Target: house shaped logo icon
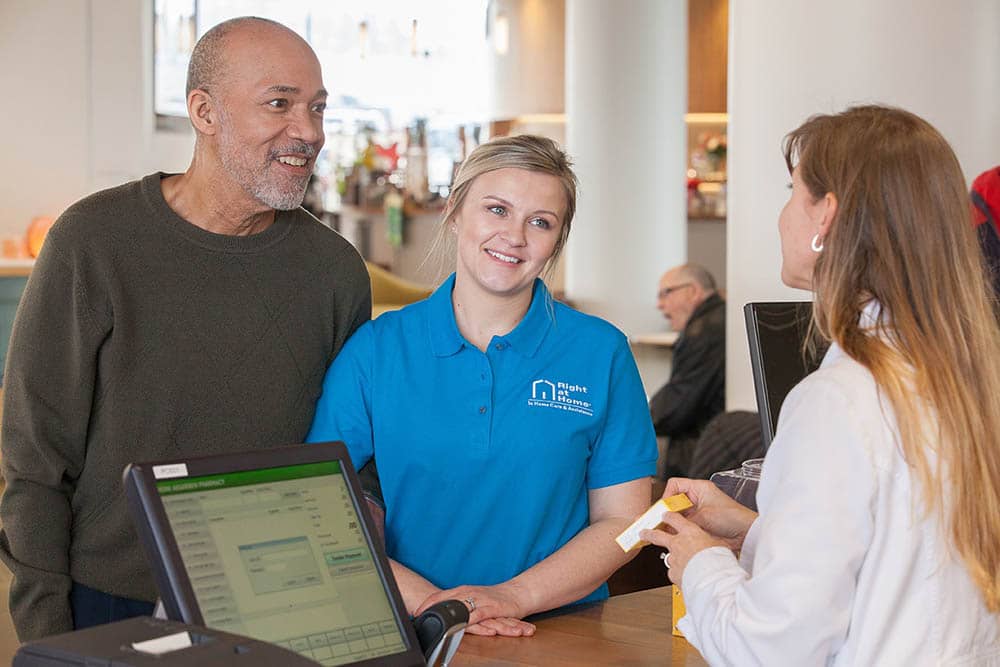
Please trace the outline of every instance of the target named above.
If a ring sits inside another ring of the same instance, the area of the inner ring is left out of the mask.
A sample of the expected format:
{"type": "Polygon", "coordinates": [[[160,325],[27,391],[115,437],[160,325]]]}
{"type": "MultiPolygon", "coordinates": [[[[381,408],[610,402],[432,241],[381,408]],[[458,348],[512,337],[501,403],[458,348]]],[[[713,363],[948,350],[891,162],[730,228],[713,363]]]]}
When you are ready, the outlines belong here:
{"type": "Polygon", "coordinates": [[[537,380],[532,383],[532,399],[541,400],[548,400],[550,401],[555,399],[555,386],[552,382],[545,380],[537,380]]]}
{"type": "Polygon", "coordinates": [[[531,397],[527,400],[528,406],[553,409],[590,416],[594,415],[594,406],[587,386],[563,381],[555,382],[543,379],[536,379],[531,384],[531,397]]]}

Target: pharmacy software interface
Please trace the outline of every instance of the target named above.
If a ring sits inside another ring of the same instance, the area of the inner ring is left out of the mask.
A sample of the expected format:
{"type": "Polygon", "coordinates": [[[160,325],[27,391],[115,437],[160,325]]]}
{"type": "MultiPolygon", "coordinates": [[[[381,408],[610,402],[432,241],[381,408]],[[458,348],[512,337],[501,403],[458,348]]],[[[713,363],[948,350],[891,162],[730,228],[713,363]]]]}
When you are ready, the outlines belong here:
{"type": "Polygon", "coordinates": [[[206,626],[269,641],[310,657],[324,665],[340,665],[404,651],[405,647],[392,607],[364,534],[339,463],[331,461],[157,482],[157,487],[206,626]]]}

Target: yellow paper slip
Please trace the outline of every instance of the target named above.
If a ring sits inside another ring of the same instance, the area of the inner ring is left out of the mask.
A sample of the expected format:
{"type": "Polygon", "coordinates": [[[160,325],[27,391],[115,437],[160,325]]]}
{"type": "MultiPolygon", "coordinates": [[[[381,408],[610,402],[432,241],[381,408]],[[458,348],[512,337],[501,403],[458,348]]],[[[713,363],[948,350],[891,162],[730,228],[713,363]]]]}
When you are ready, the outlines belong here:
{"type": "Polygon", "coordinates": [[[663,525],[662,517],[665,512],[679,512],[691,508],[693,504],[685,494],[681,493],[657,501],[616,538],[616,541],[625,552],[644,546],[648,543],[639,539],[639,532],[645,529],[655,529],[663,525]]]}
{"type": "Polygon", "coordinates": [[[683,633],[678,629],[677,624],[680,619],[686,615],[686,608],[681,589],[676,584],[672,588],[672,633],[674,636],[683,637],[683,633]]]}

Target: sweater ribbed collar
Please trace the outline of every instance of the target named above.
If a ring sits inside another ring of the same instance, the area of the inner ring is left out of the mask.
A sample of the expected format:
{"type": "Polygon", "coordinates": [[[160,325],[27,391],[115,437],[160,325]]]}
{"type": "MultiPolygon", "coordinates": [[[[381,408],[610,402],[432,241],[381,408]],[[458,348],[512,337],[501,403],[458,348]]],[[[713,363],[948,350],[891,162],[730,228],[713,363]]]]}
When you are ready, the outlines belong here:
{"type": "Polygon", "coordinates": [[[161,184],[161,180],[174,174],[157,172],[145,177],[142,181],[142,192],[155,218],[169,225],[171,229],[191,242],[206,249],[229,253],[255,253],[271,246],[283,240],[291,230],[297,209],[290,211],[276,211],[274,222],[267,229],[255,234],[240,236],[214,233],[205,230],[179,216],[167,203],[163,195],[161,184]]]}

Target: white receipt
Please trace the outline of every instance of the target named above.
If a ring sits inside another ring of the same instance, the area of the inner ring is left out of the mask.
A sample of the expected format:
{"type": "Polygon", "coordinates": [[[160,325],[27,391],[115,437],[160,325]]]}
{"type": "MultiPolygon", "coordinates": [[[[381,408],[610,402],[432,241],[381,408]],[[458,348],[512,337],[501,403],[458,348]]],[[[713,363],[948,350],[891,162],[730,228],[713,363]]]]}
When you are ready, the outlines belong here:
{"type": "Polygon", "coordinates": [[[139,652],[154,655],[161,655],[192,646],[192,641],[190,635],[186,630],[178,633],[167,635],[161,637],[140,642],[136,642],[132,644],[132,648],[139,652]]]}
{"type": "Polygon", "coordinates": [[[179,463],[175,464],[169,464],[153,466],[154,479],[167,479],[179,477],[184,477],[188,476],[188,471],[185,463],[179,463]]]}

